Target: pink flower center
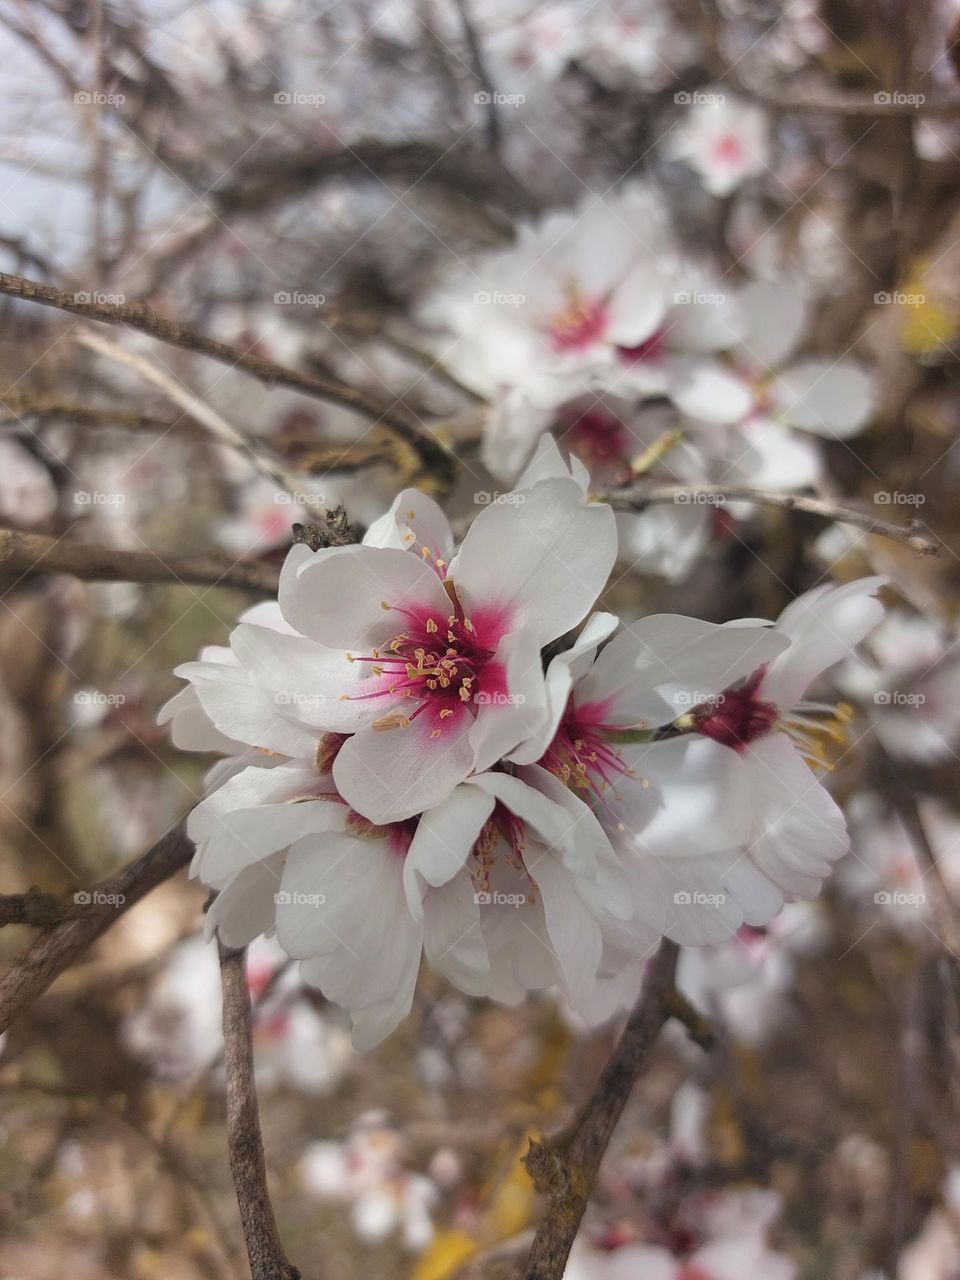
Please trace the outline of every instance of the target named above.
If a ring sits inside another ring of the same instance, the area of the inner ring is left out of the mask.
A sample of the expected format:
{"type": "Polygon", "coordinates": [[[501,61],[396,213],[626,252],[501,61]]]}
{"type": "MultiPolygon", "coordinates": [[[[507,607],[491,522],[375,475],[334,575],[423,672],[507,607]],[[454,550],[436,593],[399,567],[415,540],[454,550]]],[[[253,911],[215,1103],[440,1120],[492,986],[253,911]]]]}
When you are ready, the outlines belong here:
{"type": "Polygon", "coordinates": [[[589,347],[601,339],[607,325],[607,306],[603,299],[592,300],[586,297],[575,282],[571,282],[564,287],[565,305],[548,319],[548,329],[551,345],[556,352],[563,352],[581,350],[589,347]]]}
{"type": "Polygon", "coordinates": [[[740,139],[733,134],[725,134],[718,138],[713,146],[714,156],[717,163],[733,167],[742,161],[744,154],[744,147],[740,139]]]}
{"type": "Polygon", "coordinates": [[[592,408],[580,414],[563,435],[571,451],[579,457],[589,466],[601,466],[622,461],[629,455],[629,434],[623,423],[612,414],[601,408],[592,408]]]}
{"type": "Polygon", "coordinates": [[[448,617],[401,606],[391,606],[409,618],[409,626],[382,647],[365,656],[349,656],[349,660],[369,663],[378,686],[374,692],[356,696],[363,699],[407,700],[420,704],[408,714],[394,712],[373,723],[376,730],[404,727],[428,709],[437,721],[432,736],[439,737],[444,723],[477,700],[483,674],[494,653],[479,643],[473,623],[458,609],[448,617]]]}
{"type": "Polygon", "coordinates": [[[601,796],[621,777],[632,776],[632,771],[628,768],[619,754],[607,741],[605,735],[615,731],[615,727],[605,724],[602,717],[606,710],[607,703],[584,704],[578,708],[571,697],[553,740],[539,763],[569,786],[601,796]]]}
{"type": "Polygon", "coordinates": [[[766,669],[759,667],[740,688],[726,690],[697,709],[693,714],[693,730],[724,745],[739,749],[764,736],[774,727],[779,715],[778,709],[774,704],[760,699],[756,694],[766,669]]]}

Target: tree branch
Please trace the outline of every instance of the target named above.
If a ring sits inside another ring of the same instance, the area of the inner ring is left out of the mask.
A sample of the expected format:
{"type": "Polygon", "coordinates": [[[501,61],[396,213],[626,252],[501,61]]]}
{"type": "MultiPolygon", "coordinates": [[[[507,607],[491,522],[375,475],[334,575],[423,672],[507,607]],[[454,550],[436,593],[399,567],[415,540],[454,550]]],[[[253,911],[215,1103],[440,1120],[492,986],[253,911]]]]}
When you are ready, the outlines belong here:
{"type": "Polygon", "coordinates": [[[537,1231],[527,1262],[523,1280],[560,1280],[599,1171],[600,1164],[645,1059],[666,1019],[670,1016],[669,1000],[674,984],[678,954],[677,945],[665,940],[653,961],[638,1000],[615,1049],[604,1068],[592,1094],[572,1126],[559,1139],[538,1143],[532,1141],[525,1162],[536,1188],[549,1196],[547,1209],[537,1231]]]}
{"type": "Polygon", "coordinates": [[[120,550],[102,545],[80,543],[7,529],[0,529],[0,570],[28,575],[66,573],[86,581],[114,581],[176,583],[240,588],[275,595],[278,587],[279,574],[276,566],[256,561],[237,561],[211,553],[184,556],[162,555],[151,550],[141,551],[120,550]]]}
{"type": "Polygon", "coordinates": [[[45,892],[34,886],[24,893],[0,895],[0,926],[15,924],[44,928],[51,928],[67,919],[74,918],[84,913],[85,908],[71,899],[54,893],[45,892]]]}
{"type": "Polygon", "coordinates": [[[225,1048],[227,1132],[230,1163],[253,1280],[299,1280],[300,1271],[287,1260],[281,1243],[266,1183],[266,1170],[253,1067],[251,1004],[244,967],[244,952],[228,951],[221,947],[220,958],[223,995],[223,1027],[225,1048]]]}
{"type": "Polygon", "coordinates": [[[650,485],[613,491],[597,495],[599,500],[608,502],[615,510],[640,512],[650,505],[671,503],[694,506],[737,501],[807,513],[824,519],[855,526],[874,534],[898,541],[924,556],[939,556],[941,543],[924,531],[919,521],[911,520],[906,526],[876,518],[865,512],[835,504],[819,498],[793,493],[770,492],[745,486],[717,486],[650,485]]]}
{"type": "Polygon", "coordinates": [[[94,301],[86,294],[63,290],[17,275],[0,272],[0,293],[96,321],[138,331],[174,346],[203,355],[246,372],[270,386],[284,386],[339,405],[386,426],[415,449],[426,470],[446,482],[452,481],[454,456],[408,414],[399,401],[387,405],[369,393],[328,376],[322,377],[299,372],[211,338],[156,314],[141,304],[112,304],[94,301]]]}
{"type": "Polygon", "coordinates": [[[40,936],[16,961],[0,982],[0,1032],[4,1031],[28,1004],[40,997],[66,969],[125,913],[155,887],[184,867],[192,857],[193,847],[185,832],[184,823],[179,823],[137,859],[115,875],[100,882],[90,891],[76,897],[77,905],[84,908],[83,912],[40,936]]]}

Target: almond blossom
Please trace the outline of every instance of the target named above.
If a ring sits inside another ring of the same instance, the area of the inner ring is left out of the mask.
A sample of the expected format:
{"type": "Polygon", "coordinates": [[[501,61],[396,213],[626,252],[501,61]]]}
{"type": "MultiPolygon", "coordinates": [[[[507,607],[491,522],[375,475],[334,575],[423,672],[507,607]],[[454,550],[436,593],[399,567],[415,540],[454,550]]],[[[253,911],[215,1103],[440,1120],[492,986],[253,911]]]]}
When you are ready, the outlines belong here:
{"type": "Polygon", "coordinates": [[[339,793],[371,822],[401,821],[441,801],[469,773],[486,769],[521,740],[544,695],[539,649],[580,622],[604,584],[615,557],[616,533],[610,509],[586,503],[583,485],[568,474],[551,476],[482,510],[453,558],[450,528],[437,505],[412,491],[400,495],[387,524],[374,524],[370,542],[314,552],[294,545],[283,566],[279,597],[284,630],[241,623],[231,636],[231,662],[188,663],[177,672],[191,681],[205,713],[225,737],[280,754],[312,760],[318,739],[328,731],[350,735],[335,760],[334,777],[339,793]]]}
{"type": "Polygon", "coordinates": [[[441,286],[424,301],[421,312],[424,321],[455,335],[452,345],[441,342],[443,362],[476,392],[491,399],[542,374],[572,379],[554,394],[554,405],[584,387],[573,379],[592,365],[616,363],[620,348],[633,348],[651,338],[662,322],[667,304],[667,273],[659,206],[647,188],[633,183],[606,200],[588,196],[574,211],[551,213],[537,223],[520,226],[513,248],[484,257],[474,269],[441,286]]]}
{"type": "Polygon", "coordinates": [[[728,196],[747,179],[764,173],[769,163],[769,127],[766,113],[761,107],[718,91],[682,93],[675,96],[686,115],[677,128],[668,133],[663,146],[664,155],[684,161],[698,173],[705,188],[710,194],[719,197],[728,196]]]}

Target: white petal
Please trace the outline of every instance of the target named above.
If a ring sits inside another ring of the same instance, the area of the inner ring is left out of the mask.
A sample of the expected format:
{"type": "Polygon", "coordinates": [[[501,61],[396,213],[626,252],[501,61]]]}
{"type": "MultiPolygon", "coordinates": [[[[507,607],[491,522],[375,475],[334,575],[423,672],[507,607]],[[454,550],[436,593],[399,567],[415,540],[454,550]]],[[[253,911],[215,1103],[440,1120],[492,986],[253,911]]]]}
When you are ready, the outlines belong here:
{"type": "Polygon", "coordinates": [[[439,558],[449,563],[454,548],[453,535],[445,514],[434,500],[415,489],[404,489],[395,499],[389,511],[370,525],[363,539],[364,545],[409,550],[433,563],[439,558]]]}
{"type": "Polygon", "coordinates": [[[231,879],[219,893],[207,912],[205,919],[205,933],[209,938],[215,930],[223,944],[231,948],[245,947],[255,938],[270,931],[274,926],[276,914],[275,896],[280,887],[284,859],[282,854],[277,854],[247,866],[231,879]]]}
{"type": "Polygon", "coordinates": [[[579,485],[573,480],[549,479],[515,495],[518,501],[510,505],[498,503],[485,509],[473,523],[450,570],[467,615],[493,618],[502,629],[528,627],[546,643],[576,626],[587,614],[606,582],[616,556],[616,529],[612,511],[604,505],[586,505],[579,485]]]}
{"type": "Polygon", "coordinates": [[[381,716],[396,705],[397,699],[389,695],[390,676],[372,676],[371,663],[349,660],[346,650],[334,650],[300,635],[279,635],[260,628],[239,626],[230,637],[244,668],[268,695],[279,718],[323,731],[351,732],[381,716]],[[380,690],[385,691],[382,698],[367,697],[380,690]]]}
{"type": "Polygon", "coordinates": [[[204,712],[218,729],[230,739],[287,756],[311,756],[315,748],[317,733],[290,722],[278,713],[278,708],[271,694],[257,685],[245,670],[217,663],[193,662],[176,667],[175,674],[190,681],[204,712]]]}
{"type": "Polygon", "coordinates": [[[875,593],[887,582],[883,577],[873,577],[838,586],[828,584],[800,596],[785,609],[775,625],[778,632],[789,639],[790,647],[770,665],[757,692],[786,711],[796,706],[809,686],[818,675],[850,654],[851,650],[882,620],[884,610],[875,593]]]}
{"type": "Polygon", "coordinates": [[[738,306],[745,328],[743,340],[744,356],[761,372],[767,372],[782,363],[799,341],[807,322],[808,306],[798,282],[786,279],[775,282],[761,281],[751,282],[740,292],[738,306]]]}
{"type": "Polygon", "coordinates": [[[351,650],[363,654],[402,631],[407,620],[400,609],[413,608],[423,612],[440,611],[440,616],[447,617],[450,602],[435,571],[420,558],[396,549],[354,545],[320,550],[292,557],[301,547],[293,547],[282,570],[279,592],[280,605],[287,621],[304,635],[332,648],[351,650]]]}
{"type": "Polygon", "coordinates": [[[411,913],[417,920],[423,917],[423,900],[428,886],[437,887],[444,885],[463,870],[473,845],[494,808],[495,798],[477,786],[465,784],[456,788],[447,800],[422,815],[404,863],[403,880],[407,903],[411,913]]]}
{"type": "Polygon", "coordinates": [[[725,627],[680,615],[651,615],[629,625],[602,650],[590,672],[578,683],[574,695],[578,704],[605,704],[603,714],[606,722],[625,726],[658,727],[694,709],[706,698],[721,691],[786,649],[788,641],[767,627],[725,627]]]}
{"type": "Polygon", "coordinates": [[[564,711],[573,682],[589,667],[598,646],[612,634],[620,624],[616,615],[599,612],[591,615],[573,646],[555,657],[548,667],[545,678],[545,704],[543,717],[535,730],[529,734],[517,749],[509,753],[508,758],[518,765],[532,764],[540,760],[555,735],[564,711]]]}
{"type": "Polygon", "coordinates": [[[845,439],[861,431],[873,413],[873,380],[866,371],[849,362],[831,363],[825,360],[809,360],[793,366],[779,375],[772,386],[773,399],[785,421],[792,425],[830,438],[845,439]]]}
{"type": "Polygon", "coordinates": [[[748,850],[752,860],[769,879],[788,895],[807,898],[816,896],[822,880],[850,846],[843,814],[783,733],[772,733],[750,745],[741,756],[751,772],[754,817],[753,834],[748,850]]]}
{"type": "Polygon", "coordinates": [[[430,706],[407,726],[383,730],[366,727],[348,739],[337,755],[332,774],[340,793],[357,812],[378,824],[402,820],[434,806],[446,798],[472,771],[474,755],[468,736],[475,721],[467,710],[442,721],[430,706]],[[439,729],[436,739],[431,735],[439,729]]]}
{"type": "Polygon", "coordinates": [[[682,414],[699,422],[710,424],[728,424],[742,421],[754,407],[755,397],[745,380],[718,363],[702,360],[687,360],[673,363],[669,369],[671,399],[682,414]]]}
{"type": "Polygon", "coordinates": [[[301,971],[306,981],[318,985],[327,997],[351,1011],[356,1048],[369,1048],[389,1033],[410,1010],[421,950],[421,929],[407,913],[402,887],[402,859],[385,840],[330,837],[302,841],[288,853],[281,894],[289,894],[289,901],[278,903],[278,940],[288,953],[307,957],[301,971]]]}

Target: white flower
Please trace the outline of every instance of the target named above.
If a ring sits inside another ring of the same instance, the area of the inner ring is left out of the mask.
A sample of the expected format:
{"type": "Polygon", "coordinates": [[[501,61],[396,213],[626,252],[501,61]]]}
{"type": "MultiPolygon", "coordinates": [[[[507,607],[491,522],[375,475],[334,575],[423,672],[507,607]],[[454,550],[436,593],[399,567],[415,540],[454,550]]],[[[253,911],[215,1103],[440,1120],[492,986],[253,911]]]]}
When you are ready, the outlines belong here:
{"type": "Polygon", "coordinates": [[[663,148],[664,154],[672,158],[684,160],[699,174],[707,191],[718,197],[728,196],[744,181],[767,170],[769,162],[769,131],[766,111],[753,104],[718,91],[697,94],[693,101],[683,105],[684,118],[678,127],[668,133],[663,148]]]}
{"type": "MultiPolygon", "coordinates": [[[[873,596],[885,580],[872,578],[840,586],[821,586],[794,601],[775,623],[776,633],[790,640],[789,647],[738,685],[728,688],[715,700],[706,700],[677,723],[693,735],[650,747],[636,765],[644,773],[660,763],[654,754],[665,748],[691,753],[685,758],[724,798],[723,810],[714,823],[719,833],[721,819],[746,822],[746,832],[726,849],[709,854],[684,852],[682,839],[673,850],[660,840],[656,822],[634,833],[631,843],[638,854],[632,865],[639,891],[648,891],[650,878],[674,883],[674,918],[665,932],[682,943],[718,941],[742,923],[764,925],[778,912],[785,898],[814,898],[833,863],[845,853],[849,844],[844,815],[809,768],[825,764],[824,739],[846,743],[847,710],[802,701],[806,689],[822,672],[844,658],[882,618],[882,604],[873,596]]],[[[665,779],[664,818],[676,820],[676,806],[670,806],[668,789],[677,773],[665,779]]]]}
{"type": "Polygon", "coordinates": [[[326,731],[351,735],[336,757],[334,777],[338,791],[355,810],[376,823],[399,821],[442,801],[468,774],[488,768],[523,737],[544,699],[540,649],[580,622],[604,584],[615,556],[616,528],[609,508],[587,505],[582,485],[565,471],[490,504],[478,515],[454,558],[447,564],[453,539],[437,504],[411,491],[400,495],[390,518],[373,526],[374,544],[311,551],[300,544],[291,549],[282,572],[279,598],[287,632],[243,623],[231,635],[232,666],[219,661],[185,664],[177,672],[191,681],[202,707],[220,733],[233,741],[309,762],[326,731]]]}
{"type": "Polygon", "coordinates": [[[777,282],[753,281],[738,296],[729,323],[737,338],[730,346],[728,368],[714,367],[709,413],[692,405],[685,411],[696,441],[723,469],[721,480],[777,487],[799,487],[816,482],[821,470],[820,456],[812,443],[783,429],[787,427],[832,439],[847,439],[863,429],[873,412],[874,385],[870,374],[851,359],[804,358],[789,360],[810,321],[809,306],[797,282],[787,279],[777,282]],[[717,434],[718,425],[736,429],[717,434]]]}
{"type": "Polygon", "coordinates": [[[424,921],[426,954],[432,965],[471,995],[485,995],[507,1004],[517,1004],[528,991],[557,985],[576,1009],[589,1001],[602,952],[604,927],[631,914],[625,879],[614,852],[590,808],[543,768],[528,767],[511,774],[490,772],[467,781],[443,804],[423,815],[403,869],[410,913],[424,921]]]}
{"type": "MultiPolygon", "coordinates": [[[[661,213],[647,189],[634,184],[606,200],[590,197],[572,211],[549,214],[538,223],[521,227],[512,249],[486,256],[471,273],[436,292],[423,306],[424,319],[455,334],[454,344],[442,351],[443,362],[475,390],[493,400],[503,390],[525,384],[540,374],[573,375],[598,363],[615,363],[619,347],[635,347],[650,337],[662,323],[666,302],[661,213]]],[[[585,387],[573,382],[556,394],[555,405],[585,387]]]]}

